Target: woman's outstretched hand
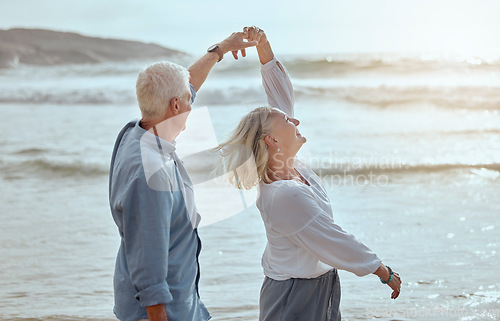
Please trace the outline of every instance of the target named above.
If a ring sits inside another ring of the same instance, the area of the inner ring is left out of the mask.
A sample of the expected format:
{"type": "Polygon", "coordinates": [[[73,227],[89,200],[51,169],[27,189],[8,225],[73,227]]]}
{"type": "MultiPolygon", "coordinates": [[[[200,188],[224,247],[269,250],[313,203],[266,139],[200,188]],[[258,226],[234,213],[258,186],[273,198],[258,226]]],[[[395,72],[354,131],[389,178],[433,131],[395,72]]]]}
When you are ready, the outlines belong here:
{"type": "Polygon", "coordinates": [[[395,299],[399,296],[401,289],[401,281],[400,277],[398,273],[394,272],[393,279],[392,281],[387,283],[393,290],[393,291],[390,298],[395,299]]]}
{"type": "Polygon", "coordinates": [[[256,41],[258,42],[258,46],[262,46],[268,42],[267,37],[263,29],[261,29],[255,26],[250,26],[252,27],[244,27],[243,29],[243,33],[247,36],[247,40],[250,41],[256,41]]]}
{"type": "Polygon", "coordinates": [[[381,263],[379,267],[373,274],[377,275],[383,281],[387,282],[388,283],[386,283],[393,291],[391,295],[391,299],[395,299],[399,296],[401,289],[401,279],[398,273],[397,272],[393,272],[392,280],[389,282],[386,281],[390,280],[390,274],[391,270],[388,267],[381,263]]]}

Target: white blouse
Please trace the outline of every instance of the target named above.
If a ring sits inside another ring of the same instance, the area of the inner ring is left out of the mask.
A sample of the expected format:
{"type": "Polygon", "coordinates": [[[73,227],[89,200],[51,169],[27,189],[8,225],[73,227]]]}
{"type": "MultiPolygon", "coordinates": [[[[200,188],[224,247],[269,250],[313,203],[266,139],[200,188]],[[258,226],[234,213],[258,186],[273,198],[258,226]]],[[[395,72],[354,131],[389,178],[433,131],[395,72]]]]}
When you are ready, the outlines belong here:
{"type": "MultiPolygon", "coordinates": [[[[265,275],[276,280],[285,280],[291,278],[314,278],[334,268],[350,271],[361,277],[376,271],[381,262],[377,255],[352,235],[346,232],[334,222],[330,200],[320,178],[302,162],[295,158],[295,167],[311,186],[292,180],[280,180],[270,184],[260,183],[257,201],[257,206],[264,222],[268,241],[262,259],[262,264],[265,275]]],[[[294,104],[293,89],[286,68],[275,58],[261,67],[262,77],[269,105],[280,109],[292,117],[294,113],[294,104]]]]}

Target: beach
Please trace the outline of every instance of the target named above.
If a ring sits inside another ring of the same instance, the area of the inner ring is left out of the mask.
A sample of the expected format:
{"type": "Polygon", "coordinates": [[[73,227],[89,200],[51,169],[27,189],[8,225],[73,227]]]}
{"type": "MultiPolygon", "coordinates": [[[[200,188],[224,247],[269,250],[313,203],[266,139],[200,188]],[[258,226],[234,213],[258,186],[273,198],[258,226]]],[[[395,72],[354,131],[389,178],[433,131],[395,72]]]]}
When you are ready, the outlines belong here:
{"type": "MultiPolygon", "coordinates": [[[[290,73],[296,96],[296,116],[301,122],[300,131],[308,139],[298,156],[321,176],[332,201],[335,221],[373,250],[388,265],[400,274],[403,281],[401,296],[396,300],[390,300],[390,290],[373,275],[360,278],[346,271],[339,271],[342,288],[341,313],[344,320],[500,320],[500,282],[496,274],[500,260],[500,198],[500,60],[496,58],[420,55],[351,54],[312,57],[294,56],[279,57],[290,73]]],[[[4,121],[1,127],[0,184],[1,195],[0,210],[0,295],[3,299],[0,314],[1,320],[114,320],[112,277],[120,237],[110,214],[108,199],[108,170],[114,140],[125,123],[140,116],[135,99],[135,80],[138,72],[149,60],[69,65],[37,66],[20,65],[0,70],[0,114],[4,121]]],[[[216,220],[198,229],[202,241],[200,295],[215,320],[257,320],[259,291],[263,278],[260,259],[266,243],[265,230],[255,204],[238,201],[224,213],[225,220],[216,220]]],[[[221,142],[243,115],[254,107],[267,105],[256,56],[235,62],[227,58],[217,66],[199,93],[193,108],[209,114],[204,120],[214,130],[211,138],[221,142]]],[[[228,202],[205,186],[195,186],[196,197],[207,213],[220,211],[228,202]]],[[[186,156],[210,143],[182,138],[199,127],[188,123],[187,130],[179,138],[178,150],[186,156]]],[[[178,61],[186,65],[193,59],[184,57],[178,61]]]]}

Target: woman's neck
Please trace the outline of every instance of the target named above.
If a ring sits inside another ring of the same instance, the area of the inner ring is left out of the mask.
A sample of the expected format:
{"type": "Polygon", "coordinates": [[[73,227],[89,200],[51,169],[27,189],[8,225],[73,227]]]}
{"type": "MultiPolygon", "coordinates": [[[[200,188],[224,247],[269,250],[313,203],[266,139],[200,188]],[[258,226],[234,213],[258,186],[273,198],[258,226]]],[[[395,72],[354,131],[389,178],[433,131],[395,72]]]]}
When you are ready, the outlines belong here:
{"type": "Polygon", "coordinates": [[[278,179],[289,179],[293,178],[297,176],[297,172],[295,171],[294,166],[295,155],[285,155],[282,153],[279,152],[272,154],[268,162],[268,166],[271,177],[274,177],[278,179]]]}

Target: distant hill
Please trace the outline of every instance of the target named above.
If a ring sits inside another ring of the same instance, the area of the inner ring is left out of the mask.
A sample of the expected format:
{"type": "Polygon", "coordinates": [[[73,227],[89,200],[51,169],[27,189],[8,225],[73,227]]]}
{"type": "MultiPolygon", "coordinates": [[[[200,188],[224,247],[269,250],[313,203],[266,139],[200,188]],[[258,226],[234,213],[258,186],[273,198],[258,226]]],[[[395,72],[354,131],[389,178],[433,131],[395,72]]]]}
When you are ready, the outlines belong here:
{"type": "Polygon", "coordinates": [[[82,63],[95,63],[111,61],[120,61],[145,58],[180,58],[188,55],[182,52],[166,48],[155,44],[124,40],[89,37],[74,33],[35,29],[10,29],[8,30],[0,30],[0,68],[8,68],[18,64],[41,65],[75,64],[82,63]]]}

